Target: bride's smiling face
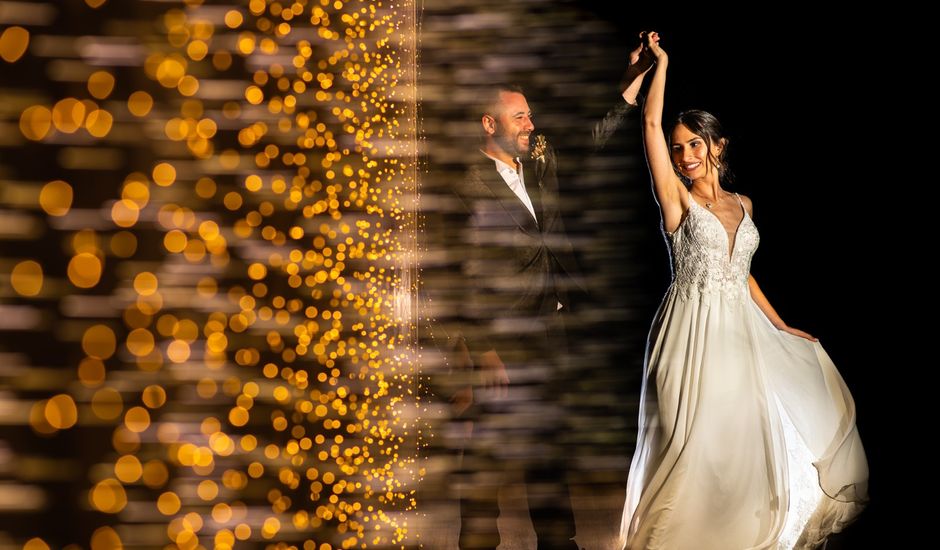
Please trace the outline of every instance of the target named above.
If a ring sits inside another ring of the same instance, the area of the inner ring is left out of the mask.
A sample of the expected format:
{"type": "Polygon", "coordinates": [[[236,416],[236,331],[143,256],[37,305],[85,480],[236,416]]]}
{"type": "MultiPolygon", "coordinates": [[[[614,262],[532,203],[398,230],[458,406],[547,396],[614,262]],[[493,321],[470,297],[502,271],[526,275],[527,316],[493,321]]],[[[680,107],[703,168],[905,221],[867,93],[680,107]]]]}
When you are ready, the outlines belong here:
{"type": "Polygon", "coordinates": [[[701,178],[713,170],[717,173],[715,159],[719,158],[721,151],[721,146],[710,143],[703,137],[692,132],[684,124],[678,124],[672,132],[670,149],[672,161],[678,172],[689,179],[694,180],[701,178]]]}

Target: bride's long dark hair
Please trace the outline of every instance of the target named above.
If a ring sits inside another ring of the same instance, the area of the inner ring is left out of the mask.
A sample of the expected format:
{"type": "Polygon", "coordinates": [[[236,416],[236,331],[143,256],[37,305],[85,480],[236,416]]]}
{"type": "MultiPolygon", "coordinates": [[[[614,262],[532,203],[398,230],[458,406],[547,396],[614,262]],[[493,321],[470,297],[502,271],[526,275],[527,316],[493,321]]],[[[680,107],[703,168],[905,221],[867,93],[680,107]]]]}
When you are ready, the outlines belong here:
{"type": "MultiPolygon", "coordinates": [[[[679,114],[671,130],[680,124],[686,126],[692,133],[702,137],[705,141],[708,149],[707,162],[717,167],[719,172],[719,180],[722,185],[729,185],[733,183],[733,175],[728,166],[727,158],[730,140],[725,136],[722,126],[718,119],[710,113],[700,110],[687,110],[679,114]],[[722,144],[721,152],[716,156],[711,153],[714,144],[722,144]]],[[[686,178],[677,171],[677,175],[689,184],[686,178]]],[[[672,132],[670,130],[670,147],[672,132]]]]}

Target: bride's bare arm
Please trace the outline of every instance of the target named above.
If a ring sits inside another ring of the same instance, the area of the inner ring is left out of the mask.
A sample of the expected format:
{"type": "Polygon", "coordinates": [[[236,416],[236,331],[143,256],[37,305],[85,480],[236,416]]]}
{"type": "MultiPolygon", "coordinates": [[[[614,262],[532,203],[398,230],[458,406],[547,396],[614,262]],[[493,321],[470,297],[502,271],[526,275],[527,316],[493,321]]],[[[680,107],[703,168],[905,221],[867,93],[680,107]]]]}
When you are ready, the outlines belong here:
{"type": "Polygon", "coordinates": [[[673,170],[670,153],[663,128],[662,119],[668,56],[658,45],[659,37],[657,33],[653,32],[646,35],[647,45],[651,53],[656,58],[656,65],[647,98],[644,105],[643,118],[643,136],[646,155],[653,182],[654,192],[661,209],[665,230],[671,232],[679,226],[684,210],[682,201],[684,185],[673,170]]]}

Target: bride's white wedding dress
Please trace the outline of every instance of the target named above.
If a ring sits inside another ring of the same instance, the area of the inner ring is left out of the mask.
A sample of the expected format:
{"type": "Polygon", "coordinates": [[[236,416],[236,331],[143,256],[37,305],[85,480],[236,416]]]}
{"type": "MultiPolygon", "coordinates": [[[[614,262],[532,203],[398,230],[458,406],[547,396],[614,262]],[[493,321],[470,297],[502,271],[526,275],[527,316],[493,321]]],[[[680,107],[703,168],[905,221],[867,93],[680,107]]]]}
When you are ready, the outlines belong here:
{"type": "Polygon", "coordinates": [[[751,258],[760,241],[756,227],[746,210],[735,234],[730,236],[716,216],[694,201],[690,194],[688,214],[670,238],[675,278],[656,316],[650,334],[636,451],[630,469],[620,536],[629,550],[721,550],[814,548],[853,519],[867,500],[868,463],[855,425],[854,401],[838,372],[821,345],[776,329],[749,296],[748,279],[751,258]]]}

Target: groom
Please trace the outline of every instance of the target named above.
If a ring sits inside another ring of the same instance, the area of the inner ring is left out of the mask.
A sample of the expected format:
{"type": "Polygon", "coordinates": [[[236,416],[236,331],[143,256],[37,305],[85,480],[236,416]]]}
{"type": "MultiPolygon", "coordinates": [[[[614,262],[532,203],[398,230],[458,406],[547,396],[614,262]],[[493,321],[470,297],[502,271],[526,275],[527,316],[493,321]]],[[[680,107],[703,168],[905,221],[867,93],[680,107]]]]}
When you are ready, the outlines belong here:
{"type": "MultiPolygon", "coordinates": [[[[566,375],[564,318],[572,309],[571,296],[584,291],[577,282],[573,251],[561,220],[555,152],[535,130],[531,109],[521,87],[497,84],[484,93],[478,115],[481,140],[463,175],[451,188],[457,204],[446,223],[454,256],[460,267],[451,302],[461,330],[450,336],[455,365],[471,382],[459,389],[452,398],[457,414],[473,422],[473,432],[465,444],[461,496],[461,550],[494,549],[500,544],[498,490],[508,472],[525,480],[530,514],[540,548],[576,550],[575,529],[567,482],[570,452],[564,445],[566,413],[561,402],[571,382],[566,375]]],[[[594,146],[599,149],[636,109],[637,92],[652,59],[637,47],[621,87],[621,100],[594,129],[594,146]]]]}

